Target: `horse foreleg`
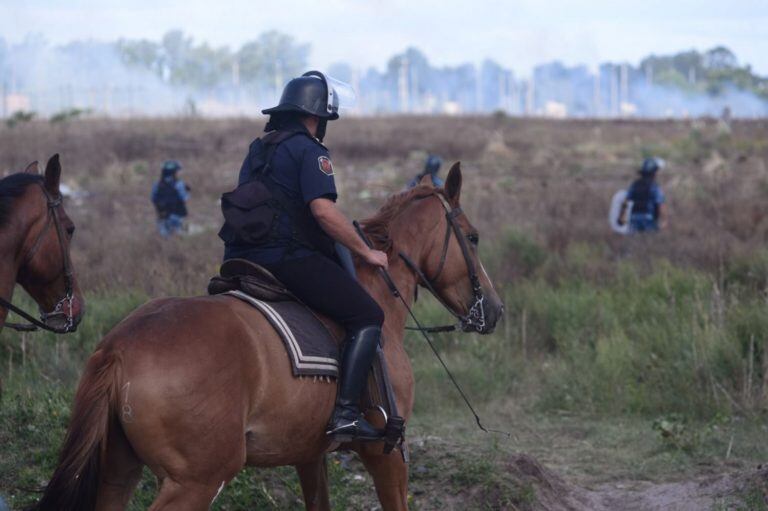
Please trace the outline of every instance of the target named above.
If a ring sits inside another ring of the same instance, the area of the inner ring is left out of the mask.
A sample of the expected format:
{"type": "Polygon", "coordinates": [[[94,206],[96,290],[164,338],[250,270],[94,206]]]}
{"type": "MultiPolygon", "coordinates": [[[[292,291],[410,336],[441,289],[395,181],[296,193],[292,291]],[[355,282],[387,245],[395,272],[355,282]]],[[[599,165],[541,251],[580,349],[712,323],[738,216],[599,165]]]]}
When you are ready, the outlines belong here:
{"type": "Polygon", "coordinates": [[[325,454],[318,459],[312,462],[295,466],[299,477],[305,504],[306,511],[330,511],[330,506],[327,471],[326,459],[325,454]]]}
{"type": "Polygon", "coordinates": [[[208,511],[216,498],[223,488],[225,481],[222,481],[219,486],[189,482],[185,483],[179,483],[169,478],[165,478],[161,486],[160,491],[148,511],[208,511]]]}
{"type": "Polygon", "coordinates": [[[369,452],[373,449],[363,449],[359,454],[366,468],[373,478],[378,497],[384,511],[399,511],[408,509],[407,501],[408,471],[407,466],[399,452],[395,451],[385,455],[379,451],[375,453],[369,452]]]}

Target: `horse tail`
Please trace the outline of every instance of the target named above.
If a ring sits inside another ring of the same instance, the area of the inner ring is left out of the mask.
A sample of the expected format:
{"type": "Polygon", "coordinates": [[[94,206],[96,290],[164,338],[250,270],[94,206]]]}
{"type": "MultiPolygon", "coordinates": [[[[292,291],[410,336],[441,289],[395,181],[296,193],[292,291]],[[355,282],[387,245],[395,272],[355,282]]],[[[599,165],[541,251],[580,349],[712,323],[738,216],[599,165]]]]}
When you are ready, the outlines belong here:
{"type": "Polygon", "coordinates": [[[95,508],[102,461],[105,454],[110,424],[114,422],[114,413],[116,408],[120,362],[119,357],[113,352],[99,349],[90,357],[78,387],[68,430],[59,458],[59,462],[39,502],[28,511],[91,511],[95,508]]]}

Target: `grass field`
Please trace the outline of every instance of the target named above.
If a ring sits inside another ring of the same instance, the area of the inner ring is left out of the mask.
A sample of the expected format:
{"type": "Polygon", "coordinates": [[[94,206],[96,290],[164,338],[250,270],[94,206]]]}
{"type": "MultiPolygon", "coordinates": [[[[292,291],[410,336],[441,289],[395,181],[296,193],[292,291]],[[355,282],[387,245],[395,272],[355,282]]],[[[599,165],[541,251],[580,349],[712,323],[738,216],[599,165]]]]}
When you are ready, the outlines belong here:
{"type": "MultiPolygon", "coordinates": [[[[549,509],[582,491],[600,492],[628,481],[672,482],[731,473],[747,474],[768,458],[766,411],[768,407],[768,252],[765,248],[768,226],[764,199],[768,186],[768,121],[736,122],[729,130],[713,121],[551,121],[498,118],[412,118],[356,119],[333,124],[328,138],[342,195],[341,205],[352,217],[363,218],[418,171],[427,149],[449,160],[461,159],[465,178],[463,208],[482,232],[481,255],[506,302],[507,315],[493,336],[442,335],[436,343],[490,427],[512,431],[511,437],[485,435],[473,429],[473,421],[422,341],[410,335],[405,341],[416,371],[416,410],[408,431],[412,448],[411,497],[414,509],[549,509]],[[669,199],[670,229],[655,236],[632,239],[612,235],[605,221],[611,194],[629,183],[642,156],[664,156],[671,164],[658,177],[669,199]]],[[[0,130],[0,167],[20,169],[30,160],[61,152],[65,182],[92,195],[82,203],[65,206],[78,227],[72,254],[90,308],[77,334],[66,335],[0,333],[0,373],[4,385],[0,413],[0,489],[16,508],[32,500],[53,469],[80,369],[98,339],[126,314],[151,296],[200,294],[220,261],[218,195],[231,187],[246,147],[261,129],[259,121],[149,120],[145,121],[79,121],[56,126],[35,122],[0,130]],[[149,189],[164,158],[179,158],[192,191],[190,233],[167,242],[155,235],[149,189]]],[[[247,470],[223,491],[216,510],[299,508],[298,483],[291,470],[247,470]]],[[[376,502],[370,479],[355,458],[335,454],[330,462],[335,509],[370,509],[376,502]]],[[[720,509],[765,509],[760,480],[747,478],[738,488],[712,500],[720,509]]],[[[446,315],[426,296],[417,305],[425,323],[445,321],[446,315]]],[[[155,480],[146,474],[132,507],[145,510],[155,490],[155,480]]]]}

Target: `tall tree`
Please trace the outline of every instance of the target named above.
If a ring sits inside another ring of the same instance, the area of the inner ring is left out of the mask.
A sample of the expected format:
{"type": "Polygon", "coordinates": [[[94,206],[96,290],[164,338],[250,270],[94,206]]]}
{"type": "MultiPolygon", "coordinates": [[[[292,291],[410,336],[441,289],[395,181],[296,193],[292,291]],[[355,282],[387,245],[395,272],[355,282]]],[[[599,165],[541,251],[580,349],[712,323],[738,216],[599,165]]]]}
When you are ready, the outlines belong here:
{"type": "Polygon", "coordinates": [[[160,54],[160,44],[146,40],[134,40],[120,39],[117,43],[117,49],[123,61],[129,66],[142,67],[152,71],[160,76],[162,73],[160,54]]]}

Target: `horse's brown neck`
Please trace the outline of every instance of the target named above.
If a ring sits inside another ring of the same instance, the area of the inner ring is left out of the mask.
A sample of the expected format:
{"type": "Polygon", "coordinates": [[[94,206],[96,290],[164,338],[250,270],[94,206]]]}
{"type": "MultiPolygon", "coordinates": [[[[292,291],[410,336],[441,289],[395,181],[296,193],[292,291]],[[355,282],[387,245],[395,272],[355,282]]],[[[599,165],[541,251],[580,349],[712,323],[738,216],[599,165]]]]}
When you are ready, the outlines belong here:
{"type": "MultiPolygon", "coordinates": [[[[441,211],[440,202],[424,200],[411,204],[407,212],[403,211],[400,215],[407,215],[408,221],[403,223],[393,219],[396,225],[392,225],[390,234],[395,250],[390,254],[389,265],[389,272],[403,298],[409,307],[413,305],[418,278],[399,256],[399,250],[403,251],[410,259],[419,263],[430,248],[435,246],[430,239],[437,232],[444,232],[437,228],[442,216],[435,214],[434,209],[441,211]]],[[[370,266],[364,264],[357,267],[360,281],[385,312],[385,331],[387,339],[394,338],[399,343],[403,341],[405,327],[409,314],[399,298],[395,296],[387,286],[379,271],[370,266]]]]}
{"type": "MultiPolygon", "coordinates": [[[[0,232],[0,261],[2,261],[2,265],[0,265],[0,296],[9,302],[11,301],[20,265],[19,250],[19,246],[24,242],[25,236],[19,234],[19,231],[14,229],[10,225],[5,229],[0,232]]],[[[0,307],[0,325],[4,324],[8,312],[4,307],[0,307]]]]}
{"type": "MultiPolygon", "coordinates": [[[[357,267],[358,277],[361,283],[382,308],[385,314],[385,322],[384,327],[388,341],[402,342],[405,327],[407,319],[407,311],[398,297],[394,296],[377,269],[367,265],[357,267]]],[[[398,289],[409,306],[411,306],[415,292],[416,284],[416,277],[397,257],[397,260],[390,260],[389,272],[398,289]]]]}
{"type": "MultiPolygon", "coordinates": [[[[16,200],[14,206],[14,214],[20,218],[30,218],[34,219],[19,226],[12,218],[0,232],[0,260],[2,264],[0,268],[0,296],[10,302],[12,298],[13,292],[22,264],[22,259],[25,253],[25,249],[28,244],[29,233],[37,221],[37,214],[24,208],[30,208],[31,201],[26,200],[26,195],[30,193],[28,189],[24,195],[16,200]]],[[[0,325],[4,324],[8,312],[4,307],[0,307],[0,325]]]]}

